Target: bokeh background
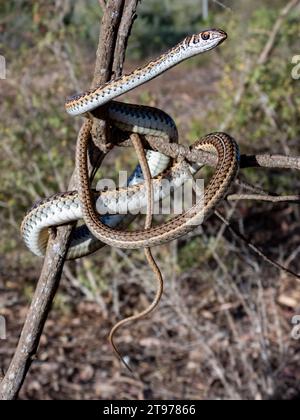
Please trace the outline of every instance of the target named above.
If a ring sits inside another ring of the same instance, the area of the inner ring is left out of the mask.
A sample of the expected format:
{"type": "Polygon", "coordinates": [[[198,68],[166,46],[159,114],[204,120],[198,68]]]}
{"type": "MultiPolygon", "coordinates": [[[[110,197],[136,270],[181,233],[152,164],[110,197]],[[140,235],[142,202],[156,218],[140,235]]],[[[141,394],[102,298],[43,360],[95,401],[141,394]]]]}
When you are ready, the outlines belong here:
{"type": "MultiPolygon", "coordinates": [[[[60,287],[42,337],[38,354],[25,381],[20,399],[300,399],[300,358],[299,341],[291,339],[292,317],[300,313],[300,286],[296,279],[267,264],[231,233],[214,216],[203,227],[187,237],[153,250],[165,279],[165,292],[159,307],[152,316],[120,330],[117,341],[123,354],[127,355],[136,374],[135,378],[121,366],[112,352],[107,340],[108,332],[117,320],[141,310],[150,303],[154,293],[154,280],[141,251],[123,251],[107,248],[82,260],[66,264],[60,287]]],[[[0,118],[0,314],[7,318],[7,340],[0,342],[0,369],[6,370],[16,345],[43,261],[29,254],[20,238],[19,227],[25,211],[38,199],[66,189],[73,168],[75,140],[81,121],[68,116],[64,110],[64,100],[69,94],[86,89],[92,80],[101,11],[97,0],[65,0],[35,1],[14,0],[0,3],[0,54],[6,57],[7,69],[6,80],[0,80],[1,109],[0,118]]],[[[178,125],[182,144],[189,144],[210,131],[225,130],[239,141],[242,153],[279,153],[300,155],[299,91],[300,81],[292,79],[292,57],[300,54],[300,6],[294,8],[283,21],[270,54],[264,61],[262,54],[286,0],[209,0],[209,17],[204,21],[200,0],[143,0],[139,6],[127,54],[126,71],[130,71],[172,46],[186,35],[208,27],[220,27],[230,34],[228,41],[215,51],[183,63],[157,79],[126,95],[123,100],[158,107],[172,115],[178,125]]],[[[299,273],[300,230],[298,205],[251,202],[223,203],[220,210],[240,232],[244,234],[270,257],[299,273]]],[[[296,171],[247,169],[242,171],[241,178],[256,185],[281,194],[297,194],[300,186],[299,175],[296,171]]],[[[101,172],[114,177],[117,170],[133,168],[137,160],[133,154],[116,151],[107,158],[101,172]]]]}

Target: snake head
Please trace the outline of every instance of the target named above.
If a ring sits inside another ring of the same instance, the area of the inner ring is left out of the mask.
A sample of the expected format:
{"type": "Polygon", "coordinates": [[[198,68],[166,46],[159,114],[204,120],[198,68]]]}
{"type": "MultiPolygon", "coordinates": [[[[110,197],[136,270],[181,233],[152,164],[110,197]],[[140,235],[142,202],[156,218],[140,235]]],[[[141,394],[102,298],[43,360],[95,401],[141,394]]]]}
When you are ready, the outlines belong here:
{"type": "Polygon", "coordinates": [[[227,34],[223,30],[217,29],[209,29],[193,35],[185,39],[185,44],[188,48],[188,49],[193,51],[192,55],[194,55],[210,50],[214,48],[226,40],[227,34]]]}

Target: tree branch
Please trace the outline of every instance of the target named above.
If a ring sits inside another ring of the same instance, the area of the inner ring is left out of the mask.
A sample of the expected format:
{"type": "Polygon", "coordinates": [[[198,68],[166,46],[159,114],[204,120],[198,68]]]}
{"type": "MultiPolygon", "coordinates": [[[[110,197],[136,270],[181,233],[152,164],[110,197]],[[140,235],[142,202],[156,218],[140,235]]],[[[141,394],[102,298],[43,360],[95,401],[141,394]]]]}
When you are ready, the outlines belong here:
{"type": "Polygon", "coordinates": [[[118,77],[122,74],[123,70],[123,66],[125,58],[125,51],[126,53],[128,39],[129,39],[132,27],[137,16],[136,11],[139,0],[126,0],[124,10],[119,29],[118,35],[114,58],[115,56],[113,67],[113,71],[116,77],[118,77]]]}
{"type": "MultiPolygon", "coordinates": [[[[216,166],[217,162],[217,157],[213,154],[209,152],[193,149],[189,146],[173,143],[166,143],[163,139],[151,136],[147,136],[145,140],[145,144],[152,149],[160,152],[174,159],[183,158],[190,162],[196,162],[211,166],[216,166]]],[[[300,156],[289,156],[278,154],[259,154],[255,155],[240,155],[240,169],[249,168],[267,168],[290,169],[300,170],[300,156]]],[[[122,146],[128,146],[129,144],[126,140],[122,143],[119,144],[122,146]]]]}

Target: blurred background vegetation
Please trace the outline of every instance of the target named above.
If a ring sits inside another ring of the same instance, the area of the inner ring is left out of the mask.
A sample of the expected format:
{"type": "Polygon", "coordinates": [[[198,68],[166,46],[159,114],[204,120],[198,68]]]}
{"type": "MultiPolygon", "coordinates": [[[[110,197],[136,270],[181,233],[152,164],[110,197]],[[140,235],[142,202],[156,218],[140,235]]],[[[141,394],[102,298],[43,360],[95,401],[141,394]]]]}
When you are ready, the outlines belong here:
{"type": "MultiPolygon", "coordinates": [[[[285,399],[299,398],[299,349],[290,337],[292,315],[300,313],[300,286],[295,280],[267,265],[235,238],[212,217],[204,228],[189,237],[154,250],[166,281],[166,290],[161,306],[153,316],[120,333],[119,340],[122,351],[130,356],[140,375],[140,380],[132,380],[114,358],[106,341],[109,329],[116,320],[145,307],[151,300],[154,282],[140,251],[124,252],[107,248],[83,261],[67,264],[60,289],[43,338],[37,362],[33,366],[21,394],[22,398],[209,398],[285,399]]],[[[73,166],[75,139],[81,120],[69,117],[64,111],[64,99],[71,93],[87,89],[92,78],[101,12],[98,0],[66,0],[36,1],[15,0],[0,3],[0,54],[6,58],[7,68],[6,80],[0,80],[1,105],[0,126],[0,227],[0,310],[9,320],[9,340],[1,344],[1,368],[5,369],[12,354],[42,262],[28,252],[20,240],[19,227],[25,211],[38,199],[66,189],[73,166]]],[[[160,107],[172,115],[179,126],[181,143],[190,143],[210,131],[223,130],[236,137],[243,153],[280,153],[300,155],[299,82],[291,77],[293,56],[299,54],[300,6],[295,7],[283,21],[270,53],[263,61],[263,53],[282,8],[288,3],[283,0],[243,0],[209,1],[209,19],[202,21],[201,0],[143,0],[139,7],[128,50],[126,68],[130,70],[172,46],[186,35],[211,26],[220,27],[228,32],[230,38],[218,50],[180,65],[158,79],[127,95],[124,100],[160,107]]],[[[273,258],[299,272],[299,211],[297,206],[252,203],[224,204],[222,210],[235,226],[273,258]]],[[[278,193],[298,193],[300,184],[298,173],[291,171],[265,170],[248,170],[242,172],[241,178],[278,193]]],[[[115,170],[134,166],[135,156],[117,152],[107,159],[105,171],[113,176],[115,170]]]]}

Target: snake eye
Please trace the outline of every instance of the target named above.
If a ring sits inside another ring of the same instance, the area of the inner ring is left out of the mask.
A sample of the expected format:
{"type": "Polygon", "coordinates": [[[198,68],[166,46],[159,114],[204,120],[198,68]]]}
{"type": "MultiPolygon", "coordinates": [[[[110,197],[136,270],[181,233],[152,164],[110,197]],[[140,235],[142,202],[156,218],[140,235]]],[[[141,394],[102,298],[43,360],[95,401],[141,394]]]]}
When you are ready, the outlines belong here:
{"type": "Polygon", "coordinates": [[[210,33],[208,32],[203,32],[201,35],[202,39],[205,40],[205,41],[210,39],[210,33]]]}

